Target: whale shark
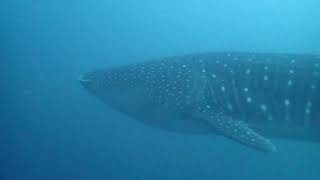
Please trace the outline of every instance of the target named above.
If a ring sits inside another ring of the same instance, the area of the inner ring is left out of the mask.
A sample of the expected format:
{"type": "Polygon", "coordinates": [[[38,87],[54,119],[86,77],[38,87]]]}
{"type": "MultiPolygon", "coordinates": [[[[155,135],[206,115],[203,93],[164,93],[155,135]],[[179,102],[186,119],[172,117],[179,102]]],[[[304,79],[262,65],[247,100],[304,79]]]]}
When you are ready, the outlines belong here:
{"type": "Polygon", "coordinates": [[[278,148],[270,139],[278,138],[314,142],[320,142],[320,56],[307,54],[263,53],[231,52],[211,52],[161,58],[144,62],[95,70],[81,75],[80,82],[84,88],[93,94],[111,107],[134,119],[138,120],[149,126],[179,133],[205,134],[222,136],[246,146],[264,152],[275,152],[278,148]]]}

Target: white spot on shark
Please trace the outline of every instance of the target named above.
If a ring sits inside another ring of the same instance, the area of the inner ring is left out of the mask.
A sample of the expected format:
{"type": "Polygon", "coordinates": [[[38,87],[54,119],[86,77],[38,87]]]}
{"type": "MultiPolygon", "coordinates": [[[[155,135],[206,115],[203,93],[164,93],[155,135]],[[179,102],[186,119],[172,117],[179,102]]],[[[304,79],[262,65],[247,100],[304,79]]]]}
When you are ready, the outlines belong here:
{"type": "Polygon", "coordinates": [[[268,120],[271,121],[274,119],[272,115],[269,114],[268,116],[268,120]]]}
{"type": "Polygon", "coordinates": [[[232,110],[233,109],[233,105],[232,107],[231,103],[228,102],[227,104],[227,108],[230,110],[232,110]]]}
{"type": "Polygon", "coordinates": [[[312,102],[310,101],[308,101],[307,104],[308,107],[311,107],[312,106],[312,102]]]}
{"type": "Polygon", "coordinates": [[[286,99],[285,98],[284,103],[286,107],[290,106],[290,100],[288,99],[286,99]]]}
{"type": "Polygon", "coordinates": [[[265,112],[267,110],[267,106],[265,104],[261,104],[263,105],[260,105],[260,109],[265,112]]]}
{"type": "Polygon", "coordinates": [[[305,111],[305,112],[308,116],[311,112],[309,108],[308,107],[305,111]]]}

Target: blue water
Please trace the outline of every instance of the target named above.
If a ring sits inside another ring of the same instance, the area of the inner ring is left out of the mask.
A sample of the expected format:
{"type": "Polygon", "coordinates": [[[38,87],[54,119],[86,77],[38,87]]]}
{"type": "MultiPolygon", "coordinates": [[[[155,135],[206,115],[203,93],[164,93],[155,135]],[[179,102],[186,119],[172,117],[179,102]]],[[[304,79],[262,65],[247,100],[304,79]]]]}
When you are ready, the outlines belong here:
{"type": "Polygon", "coordinates": [[[316,0],[261,0],[204,0],[200,1],[182,0],[99,0],[95,1],[73,0],[40,1],[10,0],[1,0],[0,5],[0,99],[0,180],[134,180],[161,180],[165,179],[208,180],[240,179],[249,180],[298,180],[302,179],[315,180],[320,178],[320,144],[316,144],[282,140],[273,140],[280,152],[269,154],[260,153],[223,138],[208,136],[177,134],[150,128],[109,108],[84,90],[76,79],[80,74],[95,68],[126,64],[167,56],[209,51],[232,51],[309,53],[320,54],[320,2],[316,0]]]}

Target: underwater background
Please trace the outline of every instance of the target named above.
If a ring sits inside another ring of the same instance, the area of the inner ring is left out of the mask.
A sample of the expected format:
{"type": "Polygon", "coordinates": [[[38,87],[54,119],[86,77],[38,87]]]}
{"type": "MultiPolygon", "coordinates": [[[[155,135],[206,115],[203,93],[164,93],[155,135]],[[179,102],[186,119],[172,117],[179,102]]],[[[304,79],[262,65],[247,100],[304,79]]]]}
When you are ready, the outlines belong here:
{"type": "Polygon", "coordinates": [[[181,179],[186,180],[231,180],[235,179],[254,180],[315,180],[320,179],[320,144],[277,139],[273,140],[278,147],[278,152],[266,154],[247,148],[224,138],[212,136],[180,134],[168,132],[146,126],[108,107],[83,89],[78,80],[80,74],[97,68],[121,65],[150,60],[155,58],[211,51],[279,52],[320,54],[320,2],[316,0],[241,0],[201,0],[96,0],[92,1],[76,0],[37,1],[15,0],[1,0],[0,5],[0,101],[0,180],[145,180],[181,179]]]}

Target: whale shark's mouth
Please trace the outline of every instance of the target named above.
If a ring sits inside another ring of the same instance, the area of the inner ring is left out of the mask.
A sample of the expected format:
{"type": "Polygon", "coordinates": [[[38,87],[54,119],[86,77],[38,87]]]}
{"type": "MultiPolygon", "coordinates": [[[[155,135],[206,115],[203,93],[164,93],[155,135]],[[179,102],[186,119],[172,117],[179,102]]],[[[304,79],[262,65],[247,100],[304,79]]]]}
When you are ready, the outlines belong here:
{"type": "Polygon", "coordinates": [[[88,78],[84,75],[80,75],[78,79],[80,82],[87,83],[88,82],[92,82],[92,80],[88,78]]]}

